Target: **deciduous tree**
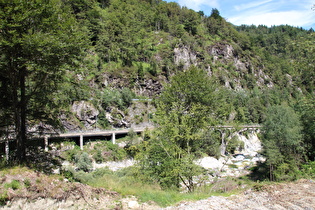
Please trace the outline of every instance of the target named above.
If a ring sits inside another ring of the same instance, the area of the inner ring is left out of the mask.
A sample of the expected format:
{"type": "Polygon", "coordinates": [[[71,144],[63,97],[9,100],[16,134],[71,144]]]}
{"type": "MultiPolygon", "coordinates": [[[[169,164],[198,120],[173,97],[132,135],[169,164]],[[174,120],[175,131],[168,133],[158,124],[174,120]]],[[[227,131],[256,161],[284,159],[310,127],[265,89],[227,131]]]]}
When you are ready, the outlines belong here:
{"type": "Polygon", "coordinates": [[[193,191],[194,188],[193,177],[201,173],[201,169],[193,163],[197,156],[197,152],[200,148],[200,142],[203,138],[203,131],[210,122],[213,110],[214,97],[213,96],[214,87],[206,72],[191,66],[189,70],[179,73],[172,78],[170,83],[165,89],[157,103],[157,107],[156,118],[158,126],[151,140],[141,161],[142,168],[159,182],[163,187],[174,187],[179,188],[182,184],[186,186],[189,191],[193,191]]]}
{"type": "MultiPolygon", "coordinates": [[[[269,107],[266,114],[266,120],[263,124],[263,145],[265,150],[265,154],[267,158],[267,162],[269,166],[270,176],[270,180],[276,180],[287,179],[286,175],[292,172],[301,161],[302,156],[304,151],[302,139],[302,129],[299,117],[294,111],[293,109],[285,105],[278,105],[269,107]]],[[[291,177],[292,180],[295,177],[291,177]]]]}

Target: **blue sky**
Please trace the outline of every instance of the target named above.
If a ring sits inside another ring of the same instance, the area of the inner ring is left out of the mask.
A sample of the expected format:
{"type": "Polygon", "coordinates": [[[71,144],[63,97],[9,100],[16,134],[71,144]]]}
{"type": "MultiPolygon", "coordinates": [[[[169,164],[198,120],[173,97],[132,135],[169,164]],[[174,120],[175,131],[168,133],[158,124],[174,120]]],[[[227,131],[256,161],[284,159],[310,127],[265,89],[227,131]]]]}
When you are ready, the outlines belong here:
{"type": "Polygon", "coordinates": [[[243,24],[250,25],[252,24],[257,25],[261,24],[269,26],[285,24],[301,27],[308,29],[312,27],[315,31],[315,10],[311,10],[314,3],[315,5],[315,0],[165,0],[168,2],[177,2],[180,6],[185,6],[196,11],[204,11],[205,15],[210,16],[212,8],[217,8],[219,11],[221,16],[225,18],[229,22],[233,23],[235,25],[239,25],[243,24]]]}

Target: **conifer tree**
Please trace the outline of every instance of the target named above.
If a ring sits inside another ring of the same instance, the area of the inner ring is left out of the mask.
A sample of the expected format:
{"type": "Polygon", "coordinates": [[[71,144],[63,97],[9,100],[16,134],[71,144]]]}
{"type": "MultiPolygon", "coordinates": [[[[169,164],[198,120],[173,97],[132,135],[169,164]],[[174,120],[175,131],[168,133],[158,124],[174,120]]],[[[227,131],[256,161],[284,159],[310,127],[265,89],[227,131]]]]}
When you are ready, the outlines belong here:
{"type": "Polygon", "coordinates": [[[30,123],[37,123],[40,121],[51,124],[56,117],[49,114],[57,105],[58,92],[59,84],[63,82],[65,78],[66,72],[69,72],[84,48],[85,38],[84,34],[78,30],[76,21],[64,1],[58,0],[33,0],[29,1],[7,0],[0,0],[0,51],[1,55],[0,60],[0,87],[2,95],[1,102],[1,115],[6,114],[6,123],[0,126],[13,126],[15,130],[15,136],[17,144],[17,158],[20,162],[25,160],[26,152],[27,133],[30,123]]]}

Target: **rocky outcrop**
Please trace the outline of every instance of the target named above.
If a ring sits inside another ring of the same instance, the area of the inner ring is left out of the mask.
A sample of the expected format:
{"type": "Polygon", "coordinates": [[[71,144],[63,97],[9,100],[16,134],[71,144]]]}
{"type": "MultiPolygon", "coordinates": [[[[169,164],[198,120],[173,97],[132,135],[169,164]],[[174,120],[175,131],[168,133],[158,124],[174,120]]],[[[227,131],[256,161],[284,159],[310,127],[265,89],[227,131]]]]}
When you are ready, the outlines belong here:
{"type": "Polygon", "coordinates": [[[237,151],[238,153],[253,157],[257,155],[262,149],[262,145],[257,135],[260,131],[261,130],[257,130],[255,131],[249,131],[247,135],[245,135],[241,133],[236,133],[235,136],[244,144],[243,148],[239,151],[237,151]]]}
{"type": "Polygon", "coordinates": [[[75,115],[77,118],[83,125],[86,129],[91,129],[95,128],[93,127],[96,123],[97,119],[98,114],[99,116],[99,112],[94,106],[94,105],[89,102],[85,101],[74,101],[72,105],[71,110],[75,115]]]}
{"type": "Polygon", "coordinates": [[[109,108],[106,112],[105,116],[108,121],[112,126],[120,128],[123,127],[127,128],[130,127],[130,123],[126,120],[126,117],[124,113],[120,110],[116,108],[109,108]]]}
{"type": "Polygon", "coordinates": [[[256,84],[261,87],[265,86],[269,87],[273,87],[273,83],[270,77],[263,72],[263,66],[259,67],[252,62],[248,57],[239,55],[238,54],[232,45],[224,43],[216,43],[208,48],[208,54],[212,56],[214,65],[220,63],[225,65],[228,67],[219,67],[220,71],[221,78],[222,82],[226,87],[231,88],[238,90],[243,88],[243,84],[241,82],[242,78],[244,80],[245,76],[251,75],[255,78],[256,84]]]}
{"type": "Polygon", "coordinates": [[[134,92],[138,95],[140,95],[152,98],[153,97],[160,94],[160,93],[162,89],[162,85],[160,81],[164,81],[165,79],[161,76],[156,80],[155,80],[151,78],[140,81],[136,81],[134,89],[134,92]]]}
{"type": "Polygon", "coordinates": [[[192,65],[197,65],[197,57],[195,53],[187,46],[180,46],[176,48],[174,48],[174,62],[177,66],[182,65],[183,65],[183,69],[187,69],[192,65]]]}
{"type": "Polygon", "coordinates": [[[227,60],[229,59],[233,59],[235,58],[234,51],[233,47],[231,45],[227,44],[218,43],[214,45],[209,47],[209,49],[208,53],[213,56],[214,61],[221,59],[227,60]]]}

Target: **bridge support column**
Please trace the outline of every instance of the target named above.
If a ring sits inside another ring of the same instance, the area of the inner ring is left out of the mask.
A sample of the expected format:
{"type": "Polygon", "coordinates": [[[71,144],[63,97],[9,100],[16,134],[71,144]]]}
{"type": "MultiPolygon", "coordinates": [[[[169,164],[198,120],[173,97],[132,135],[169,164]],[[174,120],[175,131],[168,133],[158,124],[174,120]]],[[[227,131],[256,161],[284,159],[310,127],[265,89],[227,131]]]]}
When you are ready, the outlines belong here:
{"type": "Polygon", "coordinates": [[[9,159],[9,140],[6,140],[5,144],[5,148],[6,160],[8,163],[9,159]]]}
{"type": "Polygon", "coordinates": [[[116,140],[115,133],[112,133],[112,143],[115,144],[116,142],[115,143],[116,140]]]}
{"type": "Polygon", "coordinates": [[[80,135],[80,149],[83,150],[83,135],[80,135]]]}
{"type": "Polygon", "coordinates": [[[45,136],[44,139],[44,143],[45,151],[48,151],[48,136],[45,136]]]}

